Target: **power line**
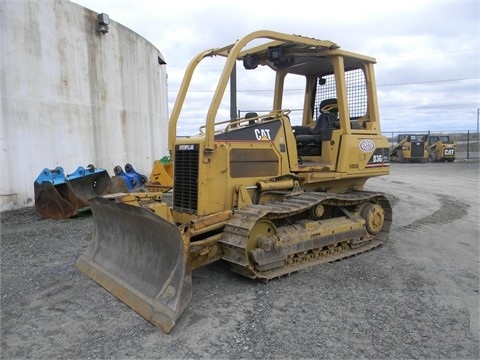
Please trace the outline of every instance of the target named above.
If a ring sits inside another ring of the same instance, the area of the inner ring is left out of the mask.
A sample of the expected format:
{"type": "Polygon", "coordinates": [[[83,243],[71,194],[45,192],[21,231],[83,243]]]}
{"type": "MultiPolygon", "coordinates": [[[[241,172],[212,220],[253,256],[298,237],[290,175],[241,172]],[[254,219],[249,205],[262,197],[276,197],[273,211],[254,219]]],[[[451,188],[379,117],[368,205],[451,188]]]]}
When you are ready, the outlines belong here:
{"type": "MultiPolygon", "coordinates": [[[[436,105],[422,105],[414,107],[394,106],[390,106],[383,104],[379,105],[379,108],[384,111],[397,110],[401,109],[402,110],[426,109],[433,109],[431,108],[439,109],[451,107],[455,107],[462,106],[462,107],[469,106],[476,107],[478,103],[472,102],[467,103],[448,104],[436,105]]],[[[468,112],[468,109],[463,110],[468,112]]]]}
{"type": "MultiPolygon", "coordinates": [[[[476,80],[480,79],[480,77],[467,77],[463,78],[450,79],[434,80],[423,81],[411,82],[399,83],[381,84],[377,84],[377,87],[398,86],[410,85],[427,84],[446,82],[452,82],[470,80],[476,80]]],[[[242,90],[236,90],[239,92],[274,92],[270,89],[244,89],[242,90]]],[[[213,93],[213,90],[192,90],[189,92],[196,93],[213,93]]],[[[285,92],[304,91],[304,88],[298,89],[284,89],[285,92]]],[[[178,90],[168,90],[168,92],[178,92],[178,90]]],[[[226,92],[230,92],[227,89],[226,92]]]]}
{"type": "Polygon", "coordinates": [[[383,84],[377,84],[377,87],[390,86],[414,85],[417,84],[428,84],[432,83],[449,82],[459,81],[470,80],[480,79],[480,77],[470,77],[466,78],[459,78],[453,79],[435,80],[423,81],[413,82],[399,83],[383,84]]]}

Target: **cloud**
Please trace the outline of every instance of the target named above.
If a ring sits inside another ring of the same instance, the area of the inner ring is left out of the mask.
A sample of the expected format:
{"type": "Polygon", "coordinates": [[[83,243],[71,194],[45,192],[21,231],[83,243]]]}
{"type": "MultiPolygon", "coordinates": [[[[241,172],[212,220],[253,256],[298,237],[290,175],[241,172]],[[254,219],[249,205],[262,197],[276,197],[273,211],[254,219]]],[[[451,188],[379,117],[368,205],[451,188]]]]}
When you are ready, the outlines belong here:
{"type": "MultiPolygon", "coordinates": [[[[383,131],[426,130],[476,130],[477,110],[480,106],[480,29],[478,22],[480,15],[480,2],[473,0],[442,1],[438,0],[398,1],[354,1],[314,2],[298,0],[288,6],[279,6],[278,1],[242,2],[179,0],[167,3],[151,0],[133,1],[77,0],[73,2],[97,12],[107,12],[111,18],[138,33],[156,46],[166,59],[169,85],[169,108],[171,109],[185,69],[191,58],[203,50],[231,43],[250,32],[265,29],[331,40],[339,44],[343,49],[368,55],[377,58],[376,71],[380,111],[383,131]]],[[[211,100],[221,66],[215,65],[202,67],[206,71],[192,86],[193,91],[182,115],[186,125],[181,127],[178,133],[185,135],[204,120],[205,112],[211,100]]],[[[239,81],[238,109],[243,110],[261,109],[271,105],[271,96],[264,78],[258,77],[239,81]]],[[[229,118],[228,92],[219,115],[229,118]]],[[[288,94],[295,95],[295,87],[288,94]]]]}

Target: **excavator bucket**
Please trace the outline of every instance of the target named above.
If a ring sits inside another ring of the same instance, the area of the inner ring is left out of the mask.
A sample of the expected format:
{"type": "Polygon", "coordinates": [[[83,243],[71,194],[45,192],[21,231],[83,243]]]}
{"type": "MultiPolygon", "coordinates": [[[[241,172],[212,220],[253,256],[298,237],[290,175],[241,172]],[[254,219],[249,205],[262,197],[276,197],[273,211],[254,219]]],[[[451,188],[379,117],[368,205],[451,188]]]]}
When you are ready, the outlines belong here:
{"type": "Polygon", "coordinates": [[[112,186],[112,182],[109,175],[105,169],[97,169],[91,164],[86,168],[80,167],[72,174],[65,176],[63,168],[59,166],[52,170],[46,168],[42,171],[34,182],[35,206],[38,213],[43,217],[57,220],[70,217],[77,215],[80,209],[89,207],[89,200],[95,197],[109,193],[112,186]]]}
{"type": "Polygon", "coordinates": [[[88,206],[87,202],[76,195],[75,191],[67,180],[64,174],[63,168],[59,166],[52,170],[45,168],[38,176],[34,183],[35,205],[36,211],[43,217],[57,220],[74,216],[78,213],[78,209],[88,206]]]}
{"type": "Polygon", "coordinates": [[[73,190],[68,182],[55,185],[49,182],[44,182],[42,183],[34,182],[35,202],[35,207],[37,212],[43,217],[56,220],[71,217],[78,214],[78,209],[87,206],[82,200],[76,197],[73,190]]]}
{"type": "Polygon", "coordinates": [[[173,162],[169,156],[165,156],[159,160],[155,160],[150,176],[149,180],[145,183],[145,187],[150,191],[156,191],[167,192],[173,188],[173,162]]]}
{"type": "Polygon", "coordinates": [[[153,182],[157,182],[161,185],[168,187],[173,187],[173,163],[169,157],[166,156],[161,159],[154,162],[154,165],[149,179],[153,182]]]}
{"type": "Polygon", "coordinates": [[[120,165],[114,166],[114,175],[111,180],[115,183],[115,188],[119,189],[123,188],[122,192],[133,192],[142,188],[147,181],[146,176],[136,172],[131,164],[127,163],[125,166],[125,172],[120,165]],[[120,188],[119,186],[122,181],[123,184],[120,188]]]}
{"type": "Polygon", "coordinates": [[[94,232],[93,237],[84,255],[79,258],[76,264],[77,268],[95,281],[147,320],[166,333],[170,332],[176,321],[192,298],[191,270],[188,258],[188,246],[184,241],[177,226],[157,215],[149,209],[119,202],[115,198],[118,194],[91,199],[91,207],[94,219],[94,232]]]}
{"type": "Polygon", "coordinates": [[[88,201],[97,196],[101,196],[110,193],[110,188],[112,184],[110,176],[105,169],[96,168],[92,165],[88,165],[87,168],[78,167],[76,171],[66,177],[67,181],[71,184],[76,196],[85,201],[88,201]]]}

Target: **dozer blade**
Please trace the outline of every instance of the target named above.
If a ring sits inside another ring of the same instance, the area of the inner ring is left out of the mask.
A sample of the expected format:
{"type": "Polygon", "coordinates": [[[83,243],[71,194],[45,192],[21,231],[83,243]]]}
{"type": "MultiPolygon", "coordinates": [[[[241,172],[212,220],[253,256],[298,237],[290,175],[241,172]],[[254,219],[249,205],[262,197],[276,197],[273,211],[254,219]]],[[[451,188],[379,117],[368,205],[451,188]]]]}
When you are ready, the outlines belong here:
{"type": "Polygon", "coordinates": [[[178,227],[145,208],[116,202],[115,198],[106,196],[92,199],[91,204],[94,220],[94,235],[84,255],[80,257],[76,264],[77,268],[95,281],[147,320],[166,333],[170,332],[176,321],[191,300],[192,292],[190,265],[188,261],[188,245],[184,244],[178,227]]]}
{"type": "Polygon", "coordinates": [[[87,206],[87,203],[75,195],[74,191],[68,182],[54,185],[53,183],[46,181],[41,183],[37,182],[34,183],[35,203],[36,211],[43,217],[56,220],[71,217],[77,215],[78,209],[87,206]]]}

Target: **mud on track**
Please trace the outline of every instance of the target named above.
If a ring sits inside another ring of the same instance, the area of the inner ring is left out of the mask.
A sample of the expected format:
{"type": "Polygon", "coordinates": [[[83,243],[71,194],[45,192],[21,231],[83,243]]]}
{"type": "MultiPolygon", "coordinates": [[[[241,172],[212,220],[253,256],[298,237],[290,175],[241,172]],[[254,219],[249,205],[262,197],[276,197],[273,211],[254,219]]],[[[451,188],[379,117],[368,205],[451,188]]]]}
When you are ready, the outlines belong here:
{"type": "Polygon", "coordinates": [[[380,358],[479,359],[479,162],[456,162],[451,164],[392,164],[390,176],[368,180],[366,189],[386,192],[393,205],[394,220],[389,240],[380,248],[365,254],[331,264],[318,266],[266,284],[252,281],[230,272],[225,264],[221,262],[193,271],[193,300],[170,334],[162,333],[75,268],[75,262],[87,246],[93,230],[92,216],[86,213],[74,218],[57,221],[41,219],[32,207],[1,213],[1,357],[5,359],[24,358],[46,359],[203,358],[207,359],[268,358],[380,358]]]}

